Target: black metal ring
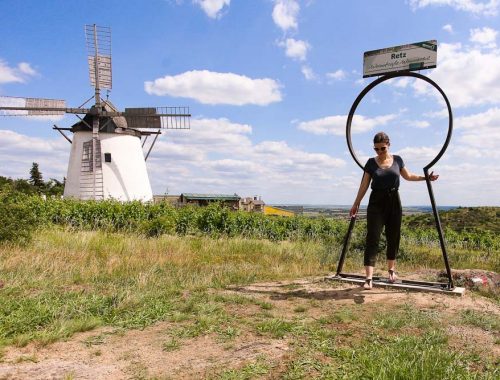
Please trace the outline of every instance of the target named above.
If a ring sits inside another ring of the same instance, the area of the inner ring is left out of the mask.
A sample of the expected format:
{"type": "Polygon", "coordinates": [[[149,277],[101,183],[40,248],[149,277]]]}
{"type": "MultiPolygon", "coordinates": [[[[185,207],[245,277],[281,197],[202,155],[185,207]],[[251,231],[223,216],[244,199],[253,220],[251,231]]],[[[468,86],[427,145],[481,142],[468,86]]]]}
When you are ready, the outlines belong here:
{"type": "Polygon", "coordinates": [[[426,81],[439,91],[446,103],[448,111],[449,121],[448,131],[445,143],[440,151],[434,159],[429,164],[424,167],[425,172],[431,167],[442,157],[448,146],[451,138],[453,126],[453,118],[451,106],[445,93],[434,81],[427,77],[418,73],[410,72],[400,72],[384,75],[371,83],[363,89],[354,102],[349,112],[346,127],[346,136],[348,147],[352,157],[363,171],[364,167],[357,157],[352,146],[351,133],[351,126],[354,114],[360,102],[369,91],[381,83],[387,80],[398,77],[414,77],[426,81]]]}

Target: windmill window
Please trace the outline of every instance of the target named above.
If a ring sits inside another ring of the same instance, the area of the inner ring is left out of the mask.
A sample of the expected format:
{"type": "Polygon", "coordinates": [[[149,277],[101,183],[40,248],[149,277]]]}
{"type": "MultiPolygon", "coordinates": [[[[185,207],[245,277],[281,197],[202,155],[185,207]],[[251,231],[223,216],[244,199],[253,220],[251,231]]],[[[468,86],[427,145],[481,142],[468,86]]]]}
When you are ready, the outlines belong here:
{"type": "Polygon", "coordinates": [[[113,161],[111,159],[111,153],[106,153],[104,154],[105,162],[109,162],[113,161]]]}

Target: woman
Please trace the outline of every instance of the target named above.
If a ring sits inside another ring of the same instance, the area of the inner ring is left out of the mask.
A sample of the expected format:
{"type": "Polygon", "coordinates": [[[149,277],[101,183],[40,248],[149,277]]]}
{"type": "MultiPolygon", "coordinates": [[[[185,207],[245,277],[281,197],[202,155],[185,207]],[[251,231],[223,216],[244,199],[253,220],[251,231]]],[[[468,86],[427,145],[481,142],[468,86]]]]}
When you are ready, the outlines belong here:
{"type": "MultiPolygon", "coordinates": [[[[400,182],[400,175],[407,181],[424,181],[426,177],[413,174],[407,170],[401,157],[389,154],[390,141],[389,136],[382,131],[375,135],[373,140],[376,157],[370,158],[365,165],[363,176],[358,193],[350,212],[351,218],[357,214],[360,204],[371,182],[371,191],[367,212],[367,226],[366,245],[364,255],[364,262],[366,278],[363,288],[372,289],[372,279],[382,229],[385,225],[385,230],[387,245],[387,262],[389,278],[389,282],[394,283],[396,279],[395,268],[395,260],[399,248],[402,211],[398,190],[400,182]]],[[[439,176],[431,173],[429,177],[431,181],[437,180],[439,176]]]]}

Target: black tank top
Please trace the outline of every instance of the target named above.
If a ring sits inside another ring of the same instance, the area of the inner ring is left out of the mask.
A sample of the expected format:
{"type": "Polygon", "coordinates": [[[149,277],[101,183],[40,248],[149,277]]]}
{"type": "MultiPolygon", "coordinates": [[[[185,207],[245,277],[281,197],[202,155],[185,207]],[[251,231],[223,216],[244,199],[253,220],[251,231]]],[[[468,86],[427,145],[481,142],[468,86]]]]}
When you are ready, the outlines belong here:
{"type": "Polygon", "coordinates": [[[371,158],[365,163],[364,171],[370,174],[372,180],[371,185],[371,190],[383,190],[398,189],[400,184],[400,170],[405,166],[403,161],[401,157],[397,155],[393,155],[393,164],[388,169],[380,168],[375,159],[376,158],[371,158]]]}

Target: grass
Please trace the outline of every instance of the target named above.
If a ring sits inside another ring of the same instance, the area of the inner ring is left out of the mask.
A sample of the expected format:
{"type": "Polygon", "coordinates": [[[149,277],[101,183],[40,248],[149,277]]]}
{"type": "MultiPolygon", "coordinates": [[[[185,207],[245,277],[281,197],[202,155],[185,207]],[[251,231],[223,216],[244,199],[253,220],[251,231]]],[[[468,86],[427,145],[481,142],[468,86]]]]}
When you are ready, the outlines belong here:
{"type": "Polygon", "coordinates": [[[468,309],[461,312],[461,321],[466,325],[478,327],[485,331],[500,333],[500,318],[492,314],[478,311],[476,310],[468,309]]]}
{"type": "MultiPolygon", "coordinates": [[[[12,344],[23,345],[32,340],[45,344],[69,337],[75,332],[86,331],[101,325],[108,325],[129,328],[140,328],[165,319],[180,320],[202,315],[212,316],[217,314],[217,302],[205,303],[208,288],[221,288],[230,284],[241,284],[261,280],[276,280],[318,274],[326,269],[317,262],[317,243],[273,243],[265,240],[229,239],[213,239],[206,237],[179,237],[167,236],[151,239],[130,235],[95,232],[69,232],[59,229],[41,231],[28,247],[0,245],[0,278],[7,284],[0,294],[0,345],[12,344]]],[[[263,303],[262,309],[271,307],[263,303]]],[[[243,298],[235,302],[246,302],[243,298]]]]}
{"type": "Polygon", "coordinates": [[[256,360],[251,362],[239,369],[234,369],[226,370],[220,373],[213,377],[214,379],[223,380],[251,380],[259,377],[260,376],[265,375],[269,373],[270,366],[263,357],[260,357],[256,360]]]}
{"type": "MultiPolygon", "coordinates": [[[[134,235],[93,231],[67,231],[61,228],[40,230],[28,246],[0,245],[0,279],[6,283],[0,292],[0,348],[10,345],[23,346],[31,342],[42,345],[69,338],[76,332],[92,330],[100,326],[112,326],[111,332],[102,332],[86,339],[83,344],[99,355],[108,335],[134,328],[142,328],[159,321],[167,321],[169,327],[160,348],[167,354],[179,350],[190,340],[204,336],[213,338],[217,343],[231,347],[250,336],[286,343],[289,349],[281,359],[255,357],[235,368],[221,368],[212,378],[231,379],[252,379],[262,377],[290,379],[314,378],[393,379],[493,379],[498,373],[488,358],[479,358],[473,353],[450,348],[443,317],[438,309],[422,309],[410,303],[382,305],[371,304],[349,305],[341,304],[331,309],[322,309],[324,301],[312,300],[306,304],[291,297],[281,304],[269,297],[227,291],[225,287],[265,281],[279,281],[326,274],[334,270],[340,247],[335,245],[326,246],[318,241],[271,242],[266,240],[164,235],[155,239],[134,235]]],[[[404,241],[405,256],[398,267],[412,269],[426,267],[442,267],[440,247],[413,246],[404,241]]],[[[451,323],[478,327],[490,334],[499,330],[498,318],[477,310],[464,310],[451,323]]],[[[454,251],[450,252],[450,260],[464,266],[492,268],[498,258],[484,259],[480,252],[454,251]]],[[[346,270],[359,268],[361,252],[354,250],[346,260],[346,270]]],[[[138,364],[134,374],[135,378],[148,378],[148,369],[138,364]]],[[[302,288],[300,284],[283,285],[281,290],[292,294],[302,288]]]]}

